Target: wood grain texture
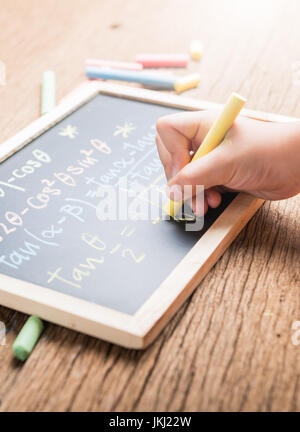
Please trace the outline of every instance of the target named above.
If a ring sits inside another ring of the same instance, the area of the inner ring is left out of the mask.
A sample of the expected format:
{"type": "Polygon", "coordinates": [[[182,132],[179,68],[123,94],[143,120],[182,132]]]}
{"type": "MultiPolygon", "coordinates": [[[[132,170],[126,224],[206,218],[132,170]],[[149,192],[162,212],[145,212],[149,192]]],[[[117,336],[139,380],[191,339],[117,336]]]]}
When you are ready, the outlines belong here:
{"type": "MultiPolygon", "coordinates": [[[[299,197],[285,201],[265,204],[210,272],[152,346],[144,352],[126,350],[54,325],[49,325],[30,359],[23,365],[12,359],[11,346],[26,317],[7,308],[0,308],[0,319],[8,326],[7,346],[0,346],[0,411],[51,410],[141,410],[300,411],[300,347],[292,344],[292,322],[300,319],[299,272],[300,226],[299,197]]],[[[188,70],[201,72],[202,83],[198,89],[190,91],[187,95],[223,103],[233,89],[248,98],[248,108],[300,117],[300,86],[293,82],[292,64],[300,59],[300,29],[298,23],[300,8],[299,0],[237,0],[217,1],[191,0],[187,3],[179,0],[152,0],[147,2],[112,0],[106,2],[77,0],[73,2],[29,0],[25,2],[2,0],[0,20],[0,58],[7,66],[7,84],[0,88],[0,141],[7,139],[38,116],[40,107],[40,84],[42,71],[49,68],[57,73],[58,100],[83,80],[84,58],[91,57],[131,61],[137,52],[178,52],[187,50],[191,39],[201,39],[206,47],[201,63],[191,63],[188,70]]]]}

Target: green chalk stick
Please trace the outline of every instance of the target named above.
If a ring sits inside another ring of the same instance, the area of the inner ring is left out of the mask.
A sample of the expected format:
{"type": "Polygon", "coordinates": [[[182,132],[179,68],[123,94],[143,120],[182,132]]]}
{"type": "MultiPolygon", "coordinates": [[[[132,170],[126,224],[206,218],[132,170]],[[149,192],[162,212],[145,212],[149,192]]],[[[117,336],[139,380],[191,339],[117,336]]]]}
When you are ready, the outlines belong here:
{"type": "Polygon", "coordinates": [[[42,83],[41,106],[41,115],[43,115],[47,113],[55,107],[56,103],[56,79],[55,74],[52,70],[47,70],[43,72],[42,83]]]}
{"type": "Polygon", "coordinates": [[[38,316],[33,316],[29,317],[13,344],[12,350],[15,357],[22,361],[24,361],[28,358],[36,344],[44,328],[43,323],[38,316]]]}

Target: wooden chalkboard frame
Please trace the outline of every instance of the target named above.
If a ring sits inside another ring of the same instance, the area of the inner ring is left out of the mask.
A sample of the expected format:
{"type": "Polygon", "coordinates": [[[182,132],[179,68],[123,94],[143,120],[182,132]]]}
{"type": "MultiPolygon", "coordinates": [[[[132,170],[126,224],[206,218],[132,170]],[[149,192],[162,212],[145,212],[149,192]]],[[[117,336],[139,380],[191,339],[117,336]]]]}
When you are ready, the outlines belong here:
{"type": "MultiPolygon", "coordinates": [[[[0,274],[0,303],[5,306],[29,314],[35,314],[44,319],[61,325],[129,348],[142,349],[149,345],[184,302],[238,234],[264,202],[241,192],[229,205],[221,215],[151,296],[134,315],[129,315],[40,286],[0,274]]],[[[68,96],[52,111],[37,120],[0,146],[0,162],[5,160],[55,124],[100,93],[114,96],[188,110],[203,110],[221,107],[218,104],[155,91],[94,81],[89,81],[68,96]]],[[[281,122],[295,121],[295,118],[249,110],[243,110],[242,115],[264,121],[281,122]]]]}

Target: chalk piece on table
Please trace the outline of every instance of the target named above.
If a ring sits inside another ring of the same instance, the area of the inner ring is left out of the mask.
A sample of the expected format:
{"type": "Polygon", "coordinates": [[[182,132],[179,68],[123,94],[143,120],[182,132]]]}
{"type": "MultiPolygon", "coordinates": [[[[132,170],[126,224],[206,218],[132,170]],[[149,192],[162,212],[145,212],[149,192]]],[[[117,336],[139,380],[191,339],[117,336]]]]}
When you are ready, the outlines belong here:
{"type": "Polygon", "coordinates": [[[194,60],[199,61],[201,58],[203,54],[203,46],[200,40],[193,40],[190,45],[190,57],[194,60]]]}
{"type": "Polygon", "coordinates": [[[55,74],[52,70],[47,70],[43,72],[42,83],[41,106],[41,115],[43,115],[47,113],[55,107],[56,103],[56,79],[55,74]]]}
{"type": "Polygon", "coordinates": [[[140,63],[144,68],[167,67],[186,67],[189,61],[189,54],[137,54],[136,57],[136,62],[140,63]]]}
{"type": "MultiPolygon", "coordinates": [[[[242,97],[236,93],[232,93],[232,94],[225,105],[222,111],[213,124],[207,134],[202,143],[193,157],[192,162],[204,156],[216,148],[222,141],[229,130],[232,126],[235,120],[246,103],[246,99],[242,97]]],[[[176,215],[182,207],[183,203],[182,201],[172,201],[170,198],[164,207],[164,212],[175,219],[176,215]]]]}
{"type": "Polygon", "coordinates": [[[156,72],[152,72],[125,70],[105,68],[101,68],[94,66],[86,66],[86,77],[93,79],[107,79],[139,83],[145,85],[161,88],[168,89],[174,89],[174,85],[178,78],[171,75],[165,74],[160,74],[156,72]]]}
{"type": "Polygon", "coordinates": [[[28,318],[28,319],[14,342],[12,347],[14,356],[20,360],[24,361],[28,358],[35,346],[44,328],[43,322],[36,316],[32,316],[28,318]]]}
{"type": "Polygon", "coordinates": [[[181,92],[197,87],[200,82],[200,75],[197,73],[193,73],[177,79],[174,85],[174,90],[175,88],[176,92],[181,92]]]}
{"type": "Polygon", "coordinates": [[[113,61],[97,59],[90,59],[90,58],[85,60],[85,64],[88,66],[94,66],[111,68],[129,70],[141,70],[143,69],[143,65],[139,63],[135,62],[125,62],[113,61]]]}

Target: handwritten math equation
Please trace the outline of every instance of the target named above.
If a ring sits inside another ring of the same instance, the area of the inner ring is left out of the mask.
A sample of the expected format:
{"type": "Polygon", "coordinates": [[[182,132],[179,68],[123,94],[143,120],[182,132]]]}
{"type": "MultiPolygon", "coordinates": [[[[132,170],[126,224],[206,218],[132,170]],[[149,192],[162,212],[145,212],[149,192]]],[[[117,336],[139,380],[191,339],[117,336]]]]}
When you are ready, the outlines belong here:
{"type": "MultiPolygon", "coordinates": [[[[85,250],[85,256],[80,255],[78,262],[68,263],[67,270],[63,264],[55,266],[50,262],[45,264],[44,281],[47,286],[58,284],[78,289],[82,289],[86,280],[110,260],[125,260],[134,265],[141,265],[147,258],[146,252],[128,244],[130,238],[139,235],[137,225],[127,221],[118,225],[119,230],[117,239],[102,235],[104,225],[98,224],[99,230],[89,230],[90,220],[95,218],[99,199],[99,190],[109,185],[117,187],[121,177],[127,177],[127,194],[133,200],[154,205],[146,196],[145,192],[156,187],[158,194],[162,194],[161,187],[164,183],[162,167],[156,152],[155,139],[155,127],[151,126],[149,131],[141,137],[130,141],[130,134],[139,128],[131,122],[126,122],[122,125],[117,125],[112,132],[112,138],[119,140],[121,147],[116,151],[115,145],[98,138],[91,138],[83,145],[80,135],[80,128],[72,124],[56,128],[56,134],[69,145],[76,143],[63,161],[54,143],[53,149],[39,145],[35,148],[27,147],[20,151],[18,159],[12,158],[4,162],[9,168],[7,177],[0,177],[0,200],[3,204],[0,211],[0,265],[1,271],[6,269],[17,275],[19,270],[30,263],[34,264],[36,260],[43,251],[65,247],[65,231],[71,226],[77,227],[74,233],[78,250],[85,250]],[[138,184],[142,188],[137,195],[136,191],[138,184]],[[42,224],[34,223],[41,218],[42,224]]],[[[155,227],[162,220],[158,216],[151,221],[151,226],[155,227]]]]}

